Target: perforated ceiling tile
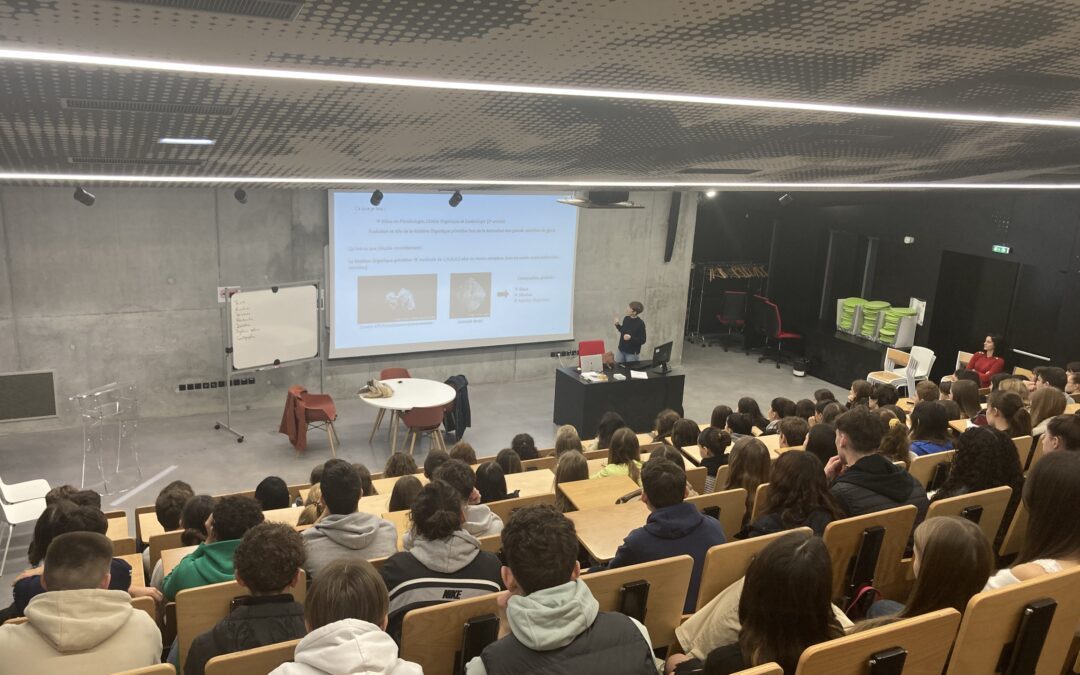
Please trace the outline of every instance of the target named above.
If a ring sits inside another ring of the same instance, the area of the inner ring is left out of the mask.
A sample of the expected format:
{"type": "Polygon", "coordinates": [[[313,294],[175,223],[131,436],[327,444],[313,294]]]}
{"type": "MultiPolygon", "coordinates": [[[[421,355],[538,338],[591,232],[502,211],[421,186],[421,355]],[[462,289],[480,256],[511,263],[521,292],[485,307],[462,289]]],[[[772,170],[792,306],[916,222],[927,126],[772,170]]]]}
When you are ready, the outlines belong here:
{"type": "MultiPolygon", "coordinates": [[[[302,69],[459,80],[668,92],[1080,119],[1080,2],[1048,0],[782,0],[463,0],[459,2],[410,0],[308,0],[292,20],[225,13],[245,3],[198,0],[198,11],[167,6],[189,1],[9,0],[0,5],[0,46],[283,69],[302,69]]],[[[702,178],[687,168],[754,169],[740,179],[761,181],[1018,180],[1075,168],[1080,151],[1080,130],[862,117],[856,115],[513,94],[409,89],[0,61],[0,171],[86,172],[173,175],[446,177],[459,179],[658,180],[702,178]],[[218,142],[211,147],[160,146],[160,136],[210,137],[218,142]],[[64,106],[65,98],[109,101],[104,110],[64,106]],[[201,115],[193,109],[232,110],[232,115],[201,115]]]]}

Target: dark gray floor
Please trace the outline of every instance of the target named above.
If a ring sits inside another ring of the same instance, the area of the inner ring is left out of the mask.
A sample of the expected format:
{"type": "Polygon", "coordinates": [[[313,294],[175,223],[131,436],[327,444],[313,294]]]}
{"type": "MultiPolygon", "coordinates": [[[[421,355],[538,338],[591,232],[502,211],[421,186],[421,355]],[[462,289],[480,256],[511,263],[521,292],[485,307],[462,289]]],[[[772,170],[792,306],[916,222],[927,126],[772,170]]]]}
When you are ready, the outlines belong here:
{"type": "MultiPolygon", "coordinates": [[[[212,494],[251,489],[266,475],[280,475],[289,484],[305,482],[312,467],[331,456],[325,434],[312,429],[306,455],[298,457],[284,436],[277,433],[281,408],[235,412],[232,425],[247,436],[241,445],[226,431],[214,431],[213,424],[221,415],[142,419],[137,433],[143,482],[135,487],[136,493],[103,496],[104,509],[125,508],[134,536],[133,508],[153,503],[159,489],[171,480],[184,479],[199,492],[212,494]]],[[[754,396],[765,411],[772,397],[811,398],[815,388],[830,387],[839,395],[847,393],[814,377],[794,378],[788,365],[777,370],[772,363],[758,364],[756,356],[686,344],[681,372],[685,372],[684,408],[688,417],[706,423],[714,406],[723,403],[733,406],[740,396],[754,396]]],[[[496,454],[517,433],[530,432],[540,447],[551,445],[555,428],[552,422],[553,376],[526,382],[469,386],[473,425],[465,436],[481,457],[496,454]]],[[[44,477],[51,485],[80,484],[82,432],[77,428],[0,436],[0,474],[7,483],[44,477]]],[[[337,430],[342,445],[338,456],[364,463],[379,472],[390,452],[387,434],[382,430],[371,445],[368,441],[376,413],[360,400],[339,400],[337,430]]],[[[25,552],[33,528],[28,525],[16,529],[5,574],[0,583],[6,585],[26,565],[25,552]]],[[[419,460],[427,453],[428,440],[416,452],[419,460]]]]}

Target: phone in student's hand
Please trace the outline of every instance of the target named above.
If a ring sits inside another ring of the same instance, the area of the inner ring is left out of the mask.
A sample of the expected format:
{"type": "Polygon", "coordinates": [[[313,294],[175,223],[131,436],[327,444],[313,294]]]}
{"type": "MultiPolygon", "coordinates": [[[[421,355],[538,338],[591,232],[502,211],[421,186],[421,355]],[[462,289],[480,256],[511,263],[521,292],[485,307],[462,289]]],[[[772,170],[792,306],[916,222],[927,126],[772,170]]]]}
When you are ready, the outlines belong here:
{"type": "Polygon", "coordinates": [[[472,658],[480,655],[484,648],[498,639],[499,625],[499,619],[494,613],[470,619],[464,626],[462,646],[458,663],[463,673],[464,667],[472,658]]]}

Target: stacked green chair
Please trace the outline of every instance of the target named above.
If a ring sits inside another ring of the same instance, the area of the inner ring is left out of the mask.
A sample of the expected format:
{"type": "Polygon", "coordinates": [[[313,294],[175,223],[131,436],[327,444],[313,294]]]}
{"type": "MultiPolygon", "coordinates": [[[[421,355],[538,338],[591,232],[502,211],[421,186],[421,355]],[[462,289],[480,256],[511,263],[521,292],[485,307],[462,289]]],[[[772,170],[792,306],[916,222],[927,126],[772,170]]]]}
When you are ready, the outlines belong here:
{"type": "Polygon", "coordinates": [[[895,344],[897,332],[899,328],[901,320],[909,316],[913,316],[917,315],[917,310],[909,307],[891,307],[884,311],[884,316],[882,326],[879,332],[878,342],[889,345],[895,344]]]}
{"type": "Polygon", "coordinates": [[[862,320],[859,330],[859,335],[865,338],[873,340],[878,327],[878,323],[879,315],[890,308],[891,304],[885,301],[869,301],[862,305],[862,320]]]}
{"type": "Polygon", "coordinates": [[[844,332],[852,334],[856,332],[855,321],[855,316],[859,307],[866,304],[866,300],[856,297],[852,297],[840,300],[837,322],[838,329],[844,332]]]}

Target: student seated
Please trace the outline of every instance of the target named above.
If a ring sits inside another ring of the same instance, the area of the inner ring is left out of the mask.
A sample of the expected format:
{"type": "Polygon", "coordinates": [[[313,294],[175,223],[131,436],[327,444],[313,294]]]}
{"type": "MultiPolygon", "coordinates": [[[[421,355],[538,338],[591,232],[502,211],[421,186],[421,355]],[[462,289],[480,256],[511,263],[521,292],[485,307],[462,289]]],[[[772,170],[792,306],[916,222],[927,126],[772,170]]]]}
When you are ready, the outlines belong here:
{"type": "Polygon", "coordinates": [[[768,423],[763,431],[763,435],[769,435],[778,433],[777,427],[780,420],[795,415],[795,402],[785,397],[772,398],[768,415],[768,423]]]}
{"type": "Polygon", "coordinates": [[[400,645],[403,619],[410,610],[458,599],[467,599],[502,589],[499,558],[492,553],[480,550],[480,542],[463,528],[465,521],[462,498],[456,489],[438,478],[423,488],[415,500],[410,515],[412,526],[404,541],[405,551],[394,554],[386,560],[380,571],[389,593],[389,622],[387,630],[400,645]]]}
{"type": "Polygon", "coordinates": [[[916,383],[915,397],[916,402],[927,402],[938,401],[941,397],[941,392],[938,385],[928,380],[923,380],[916,383]]]}
{"type": "Polygon", "coordinates": [[[501,466],[498,462],[489,462],[480,466],[475,473],[476,477],[476,488],[480,495],[482,504],[520,497],[520,491],[509,492],[506,484],[505,475],[501,466]]]}
{"type": "Polygon", "coordinates": [[[824,467],[828,461],[837,455],[835,427],[830,423],[821,423],[813,425],[808,433],[805,451],[816,456],[824,467]]]}
{"type": "Polygon", "coordinates": [[[810,429],[809,423],[803,418],[796,416],[789,416],[780,420],[777,425],[777,432],[780,437],[779,448],[790,448],[804,445],[810,429]]]}
{"type": "Polygon", "coordinates": [[[378,493],[373,484],[372,475],[369,469],[363,463],[353,463],[352,466],[359,476],[361,481],[362,494],[365,496],[377,495],[378,493]]]}
{"type": "Polygon", "coordinates": [[[1056,416],[1048,420],[1045,432],[1042,436],[1040,441],[1043,452],[1048,453],[1061,450],[1070,451],[1080,451],[1080,416],[1073,414],[1056,416]]]}
{"type": "Polygon", "coordinates": [[[423,467],[423,474],[429,481],[434,480],[433,476],[440,467],[451,459],[447,453],[440,450],[431,450],[424,462],[423,467]]]}
{"type": "Polygon", "coordinates": [[[338,559],[367,560],[384,557],[393,554],[397,549],[397,531],[393,524],[375,515],[358,511],[358,504],[362,495],[361,478],[353,466],[344,460],[333,459],[326,462],[321,482],[322,502],[326,508],[326,515],[317,523],[302,533],[307,553],[304,569],[310,577],[317,578],[320,570],[331,562],[338,559]]]}
{"type": "Polygon", "coordinates": [[[909,618],[951,607],[963,614],[971,597],[981,592],[994,567],[994,555],[989,542],[978,525],[964,518],[950,516],[932,518],[925,521],[915,530],[913,569],[916,579],[905,604],[889,600],[880,600],[872,605],[867,613],[868,620],[891,616],[896,620],[909,618]]]}
{"type": "MultiPolygon", "coordinates": [[[[1035,382],[1028,387],[1033,391],[1042,388],[1051,387],[1064,392],[1068,384],[1068,376],[1065,370],[1059,367],[1051,366],[1042,366],[1032,369],[1035,376],[1035,382]]],[[[1066,394],[1068,398],[1067,403],[1075,403],[1072,397],[1066,394]]]]}
{"type": "Polygon", "coordinates": [[[72,485],[62,485],[57,487],[50,489],[45,496],[45,500],[46,506],[50,506],[62,501],[67,501],[79,506],[84,506],[96,509],[101,511],[101,498],[100,494],[93,490],[76,488],[72,485]]]}
{"type": "Polygon", "coordinates": [[[387,478],[404,476],[414,474],[418,472],[418,468],[415,460],[412,455],[402,452],[394,452],[388,459],[384,467],[383,476],[387,478]]]}
{"type": "Polygon", "coordinates": [[[154,621],[145,612],[132,608],[129,594],[121,590],[110,590],[110,566],[113,560],[113,543],[101,533],[83,531],[61,534],[52,540],[46,553],[43,585],[47,591],[36,596],[26,609],[27,623],[0,626],[0,652],[3,656],[3,672],[24,673],[69,672],[90,675],[146,667],[160,662],[162,647],[161,635],[154,621]]]}
{"type": "Polygon", "coordinates": [[[1080,492],[1080,452],[1054,452],[1041,460],[1031,471],[1024,485],[1022,498],[1029,515],[1028,531],[1013,567],[1000,570],[987,583],[986,590],[996,589],[1075,567],[1080,563],[1080,520],[1076,512],[1077,496],[1080,492]]]}
{"type": "Polygon", "coordinates": [[[735,441],[729,454],[729,473],[722,490],[730,490],[740,488],[747,490],[746,511],[743,524],[750,518],[757,489],[759,485],[769,482],[769,475],[771,467],[771,456],[769,451],[762,441],[750,436],[746,436],[735,441]]]}
{"type": "Polygon", "coordinates": [[[814,391],[814,399],[815,403],[826,401],[836,402],[836,398],[835,393],[831,389],[823,388],[814,391]]]}
{"type": "Polygon", "coordinates": [[[475,450],[472,445],[467,442],[459,441],[450,448],[449,453],[451,459],[461,460],[468,465],[473,465],[477,463],[477,456],[475,450]]]}
{"type": "Polygon", "coordinates": [[[310,632],[297,644],[292,662],[287,662],[270,672],[274,675],[336,675],[342,673],[390,675],[423,675],[420,665],[398,658],[398,644],[385,632],[389,603],[386,588],[377,572],[368,562],[338,560],[327,565],[320,576],[311,583],[303,609],[304,620],[310,632]]]}
{"type": "Polygon", "coordinates": [[[589,470],[587,460],[581,452],[567,452],[559,457],[555,469],[554,487],[555,493],[555,505],[558,510],[563,513],[576,510],[562,491],[557,488],[560,483],[589,479],[589,470]]]}
{"type": "Polygon", "coordinates": [[[645,525],[630,532],[606,568],[617,568],[686,554],[695,559],[683,612],[692,613],[695,606],[705,555],[710,547],[726,542],[722,527],[716,519],[705,516],[695,506],[684,501],[687,494],[686,474],[681,467],[667,459],[658,457],[648,460],[642,470],[642,502],[648,506],[650,513],[645,525]]]}
{"type": "Polygon", "coordinates": [[[684,418],[677,421],[673,428],[670,440],[673,447],[680,448],[687,447],[695,445],[700,432],[699,424],[690,419],[684,418]]]}
{"type": "MultiPolygon", "coordinates": [[[[155,501],[155,517],[166,533],[180,528],[179,520],[184,506],[189,499],[194,496],[193,490],[187,482],[177,480],[166,485],[159,493],[155,501]]],[[[142,548],[143,564],[144,570],[150,571],[150,552],[146,541],[140,541],[136,543],[142,548]]]]}
{"type": "Polygon", "coordinates": [[[522,473],[524,470],[521,457],[511,448],[503,448],[496,456],[496,462],[503,470],[504,476],[517,473],[522,473]]]}
{"type": "Polygon", "coordinates": [[[746,414],[737,412],[729,415],[726,421],[726,430],[730,434],[732,441],[737,440],[745,436],[753,436],[754,427],[750,416],[746,414]]]}
{"type": "Polygon", "coordinates": [[[674,429],[675,423],[682,417],[679,413],[671,409],[663,409],[657,416],[654,421],[654,427],[652,433],[653,438],[658,442],[666,442],[670,437],[674,429]]]}
{"type": "Polygon", "coordinates": [[[748,416],[752,426],[757,428],[759,433],[764,431],[769,422],[761,412],[760,407],[756,400],[751,397],[741,397],[737,404],[737,412],[748,416]]]}
{"type": "Polygon", "coordinates": [[[269,476],[261,481],[255,489],[254,497],[262,510],[272,510],[288,508],[291,506],[291,499],[287,485],[283,479],[277,476],[269,476]]]}
{"type": "Polygon", "coordinates": [[[1037,437],[1045,433],[1047,424],[1053,417],[1064,414],[1067,404],[1066,395],[1060,390],[1050,387],[1044,387],[1032,393],[1030,399],[1030,422],[1032,426],[1031,434],[1037,437]]]}
{"type": "Polygon", "coordinates": [[[306,634],[303,605],[295,601],[290,593],[299,581],[299,572],[305,558],[304,539],[291,527],[281,523],[264,522],[248,530],[237,547],[234,556],[235,577],[239,585],[250,589],[251,595],[235,599],[228,615],[209,630],[195,637],[184,661],[184,675],[203,675],[207,662],[216,656],[300,638],[306,634]]]}
{"type": "Polygon", "coordinates": [[[476,538],[500,533],[503,527],[503,521],[487,505],[481,504],[481,494],[476,488],[476,475],[471,466],[459,460],[451,460],[443,465],[435,474],[435,479],[443,481],[455,489],[461,499],[465,516],[464,530],[476,538]]]}
{"type": "Polygon", "coordinates": [[[831,563],[828,551],[820,538],[801,532],[792,532],[769,544],[749,563],[738,604],[738,632],[735,640],[727,630],[715,632],[709,621],[715,622],[712,602],[675,630],[679,641],[689,652],[668,657],[668,672],[680,673],[700,670],[702,658],[706,674],[730,675],[750,667],[776,662],[788,673],[794,673],[803,651],[810,646],[843,636],[844,630],[831,604],[831,563]]]}
{"type": "Polygon", "coordinates": [[[884,433],[878,448],[878,453],[894,463],[901,462],[906,470],[911,464],[911,454],[907,428],[897,414],[903,415],[903,412],[894,406],[876,408],[874,411],[878,416],[884,426],[884,433]]]}
{"type": "Polygon", "coordinates": [[[809,399],[799,399],[795,405],[795,416],[799,417],[807,421],[808,425],[811,424],[814,418],[815,410],[815,402],[809,399]]]}
{"type": "Polygon", "coordinates": [[[466,665],[466,675],[490,675],[543,672],[589,675],[596,673],[656,675],[657,663],[652,654],[651,640],[645,627],[632,618],[616,612],[600,612],[598,603],[587,586],[579,577],[578,544],[573,523],[550,505],[523,507],[515,511],[502,535],[506,565],[500,569],[507,591],[499,597],[500,625],[499,639],[466,665]]]}
{"type": "MultiPolygon", "coordinates": [[[[46,591],[42,570],[39,566],[45,559],[47,550],[56,537],[67,533],[90,532],[104,535],[108,529],[107,519],[99,509],[87,506],[79,506],[62,498],[44,511],[35,524],[34,534],[28,552],[29,563],[35,568],[23,573],[13,584],[12,593],[14,602],[6,614],[7,618],[22,616],[31,600],[46,591]]],[[[134,595],[147,595],[160,599],[160,593],[142,587],[143,579],[132,580],[131,567],[125,560],[114,558],[111,562],[108,588],[128,592],[134,595]]]]}
{"type": "Polygon", "coordinates": [[[732,414],[732,409],[726,405],[716,405],[713,410],[710,417],[710,427],[717,430],[724,430],[726,426],[728,416],[732,414]]]}
{"type": "Polygon", "coordinates": [[[850,410],[837,418],[836,433],[838,456],[831,459],[825,468],[825,475],[831,482],[830,490],[846,516],[857,516],[910,504],[917,506],[916,525],[925,517],[928,501],[925,490],[907,471],[894,465],[891,461],[877,452],[885,431],[885,426],[877,415],[862,407],[850,410]]]}
{"type": "Polygon", "coordinates": [[[872,385],[869,401],[869,407],[872,409],[884,407],[888,405],[895,405],[899,399],[899,395],[896,387],[890,384],[880,383],[876,383],[872,385]]]}
{"type": "Polygon", "coordinates": [[[850,409],[856,406],[870,406],[870,398],[872,391],[872,386],[870,382],[860,379],[852,382],[847,399],[847,408],[850,409]]]}
{"type": "Polygon", "coordinates": [[[555,456],[557,457],[566,452],[571,450],[584,451],[581,439],[576,428],[571,425],[562,425],[557,429],[554,441],[555,456]]]}
{"type": "Polygon", "coordinates": [[[1012,438],[1022,436],[1031,435],[1032,431],[1031,416],[1018,395],[1008,392],[991,392],[987,399],[985,418],[987,425],[1006,433],[1012,438]]]}
{"type": "Polygon", "coordinates": [[[168,601],[174,601],[178,592],[183,590],[232,580],[234,576],[233,557],[240,540],[247,531],[264,520],[262,512],[255,500],[249,497],[229,496],[218,499],[206,524],[208,535],[207,540],[182,559],[163,581],[163,594],[168,601]]]}
{"type": "MultiPolygon", "coordinates": [[[[206,530],[206,523],[213,511],[215,500],[211,495],[195,495],[186,502],[181,513],[179,528],[181,531],[180,542],[182,546],[196,546],[206,541],[208,534],[206,530]]],[[[159,591],[163,590],[164,572],[163,561],[159,559],[152,570],[151,577],[151,586],[159,591]]]]}
{"type": "Polygon", "coordinates": [[[394,484],[388,505],[388,511],[392,512],[409,510],[416,496],[424,486],[417,477],[410,475],[400,477],[394,484]]]}
{"type": "Polygon", "coordinates": [[[636,483],[640,485],[640,472],[642,464],[640,457],[640,446],[636,434],[627,426],[616,431],[612,438],[608,453],[607,463],[591,478],[597,479],[609,476],[620,475],[628,476],[636,483]]]}
{"type": "Polygon", "coordinates": [[[297,526],[308,525],[312,525],[319,521],[325,511],[325,505],[322,500],[321,484],[316,483],[309,488],[306,496],[302,504],[303,508],[297,520],[297,526]]]}
{"type": "Polygon", "coordinates": [[[533,437],[529,434],[525,433],[521,433],[514,436],[512,440],[511,448],[519,457],[523,462],[532,459],[537,459],[539,456],[533,437]]]}
{"type": "Polygon", "coordinates": [[[762,514],[739,533],[736,538],[754,537],[805,526],[812,528],[815,535],[822,536],[827,525],[834,520],[842,518],[843,514],[830,492],[822,470],[823,466],[816,456],[807,452],[792,451],[782,454],[776,461],[772,469],[767,499],[762,514]]]}
{"type": "Polygon", "coordinates": [[[715,492],[716,477],[720,468],[728,463],[727,447],[731,444],[731,434],[723,429],[709,426],[700,433],[697,443],[700,449],[702,459],[700,465],[706,467],[707,473],[705,484],[705,493],[715,492]]]}
{"type": "Polygon", "coordinates": [[[910,443],[909,448],[911,453],[916,456],[922,456],[952,450],[953,444],[949,437],[949,419],[945,407],[937,401],[924,401],[916,404],[910,416],[911,422],[910,443]]]}

